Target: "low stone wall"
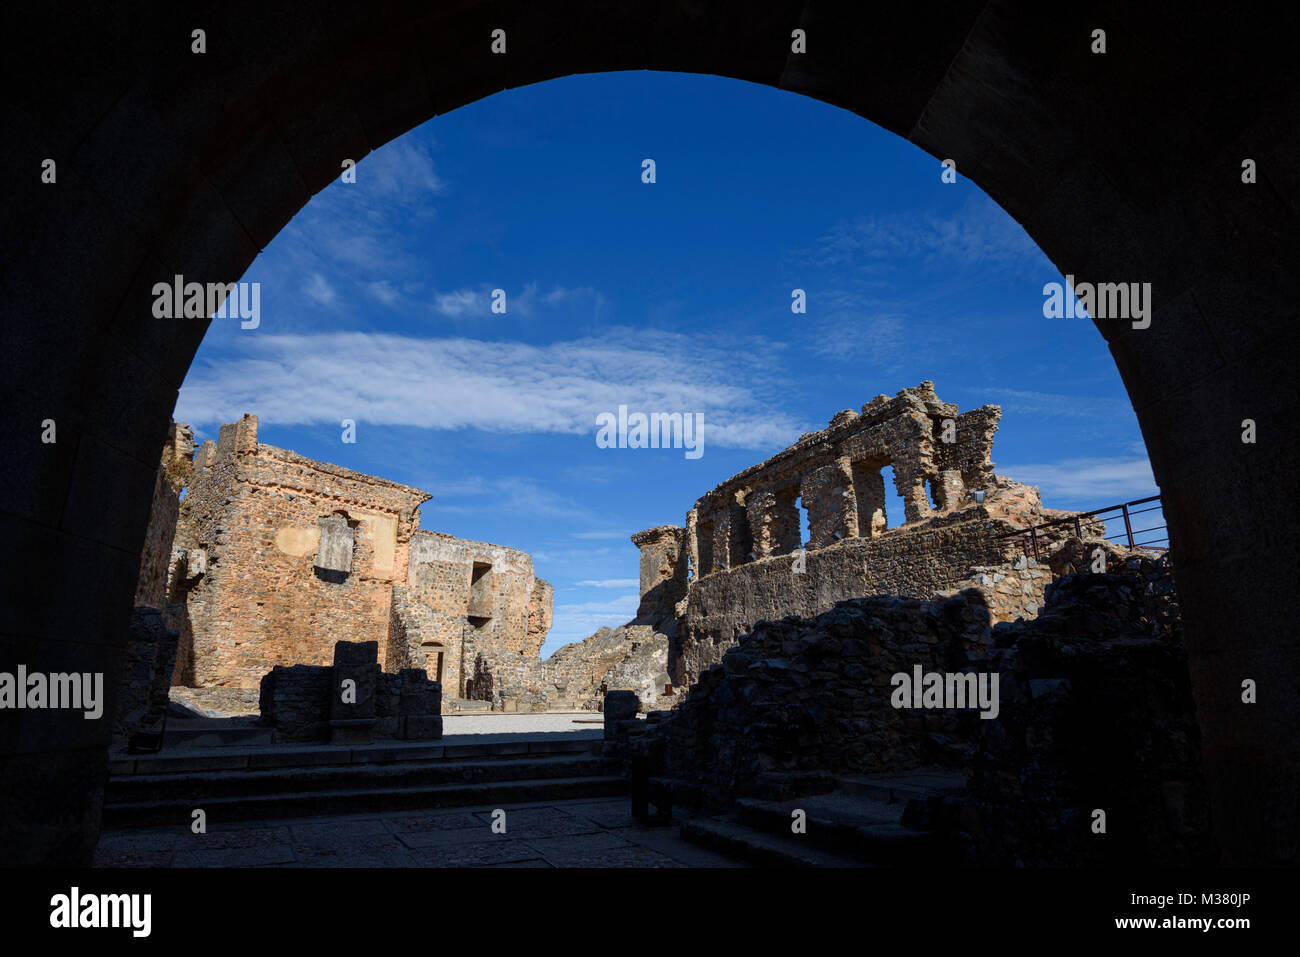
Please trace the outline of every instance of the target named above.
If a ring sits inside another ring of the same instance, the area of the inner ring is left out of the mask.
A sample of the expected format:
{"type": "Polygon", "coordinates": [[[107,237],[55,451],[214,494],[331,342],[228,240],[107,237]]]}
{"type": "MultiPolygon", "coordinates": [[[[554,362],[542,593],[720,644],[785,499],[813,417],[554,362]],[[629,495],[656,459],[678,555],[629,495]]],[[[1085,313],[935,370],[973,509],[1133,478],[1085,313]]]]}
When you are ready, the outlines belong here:
{"type": "Polygon", "coordinates": [[[1035,617],[1045,602],[1045,590],[1052,577],[1051,569],[1023,554],[1009,564],[989,566],[977,566],[971,569],[969,575],[953,588],[940,593],[937,597],[949,597],[967,592],[981,593],[992,622],[1006,622],[1035,617]]]}
{"type": "Polygon", "coordinates": [[[397,673],[380,672],[377,662],[378,642],[338,642],[333,666],[304,665],[278,666],[262,678],[259,700],[262,724],[274,728],[274,741],[301,742],[330,740],[339,743],[363,743],[374,737],[413,740],[437,739],[442,737],[441,686],[419,669],[403,669],[397,673]],[[350,701],[344,699],[342,682],[346,679],[354,682],[350,701]]]}
{"type": "Polygon", "coordinates": [[[666,743],[662,773],[697,786],[711,804],[754,793],[759,774],[817,769],[839,774],[908,769],[924,764],[961,765],[973,745],[978,717],[974,712],[896,710],[890,705],[891,675],[921,666],[927,671],[960,672],[982,670],[992,645],[988,613],[981,600],[962,595],[937,603],[883,596],[846,601],[813,619],[787,618],[779,622],[764,622],[727,652],[722,662],[704,670],[682,705],[659,727],[666,743]]]}

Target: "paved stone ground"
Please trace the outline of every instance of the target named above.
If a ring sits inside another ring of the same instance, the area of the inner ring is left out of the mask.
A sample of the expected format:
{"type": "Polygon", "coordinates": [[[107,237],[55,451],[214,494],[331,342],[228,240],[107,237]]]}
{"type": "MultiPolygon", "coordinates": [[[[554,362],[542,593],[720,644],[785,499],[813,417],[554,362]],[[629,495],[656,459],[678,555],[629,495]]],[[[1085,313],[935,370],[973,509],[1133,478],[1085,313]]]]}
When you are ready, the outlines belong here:
{"type": "Polygon", "coordinates": [[[646,829],[632,820],[628,797],[504,806],[506,834],[492,833],[493,809],[485,807],[210,825],[208,833],[196,836],[187,827],[105,830],[95,852],[94,867],[177,867],[724,867],[739,866],[727,858],[683,840],[676,825],[646,829]]]}
{"type": "Polygon", "coordinates": [[[603,718],[599,712],[547,713],[527,714],[497,713],[460,714],[443,714],[443,736],[467,734],[520,733],[538,733],[568,731],[603,731],[603,718]]]}

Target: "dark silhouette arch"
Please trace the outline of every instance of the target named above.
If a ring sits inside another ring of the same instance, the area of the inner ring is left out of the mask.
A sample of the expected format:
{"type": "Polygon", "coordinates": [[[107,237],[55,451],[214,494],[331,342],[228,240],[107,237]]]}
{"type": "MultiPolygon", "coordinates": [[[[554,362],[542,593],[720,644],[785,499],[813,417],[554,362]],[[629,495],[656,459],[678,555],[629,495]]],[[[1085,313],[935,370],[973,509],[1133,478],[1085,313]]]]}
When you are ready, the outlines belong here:
{"type": "MultiPolygon", "coordinates": [[[[1150,329],[1100,322],[1135,408],[1163,497],[1174,550],[1217,836],[1228,864],[1296,861],[1300,686],[1292,623],[1296,523],[1293,349],[1300,184],[1295,10],[1272,13],[1103,1],[1078,10],[1027,0],[882,5],[781,0],[501,0],[494,2],[175,4],[154,0],[78,19],[52,4],[7,11],[3,234],[5,467],[1,496],[6,610],[0,660],[37,670],[118,672],[154,475],[175,395],[207,326],[203,320],[154,319],[151,286],[176,274],[206,282],[233,282],[308,198],[363,155],[425,120],[503,89],[581,72],[650,69],[725,75],[811,96],[855,112],[906,138],[976,182],[1028,231],[1062,272],[1097,281],[1151,281],[1155,307],[1150,329]],[[1240,703],[1244,678],[1259,682],[1259,704],[1240,703]],[[807,54],[790,53],[792,29],[807,31],[807,54]],[[507,31],[506,55],[488,50],[495,28],[507,31]],[[1090,52],[1092,30],[1106,30],[1107,53],[1090,52]],[[39,441],[44,419],[57,421],[57,443],[39,441]],[[1256,421],[1258,443],[1240,441],[1245,418],[1256,421]],[[1241,163],[1254,159],[1259,181],[1243,184],[1241,163]],[[192,30],[205,30],[206,53],[191,53],[192,30]],[[44,159],[56,161],[56,184],[40,181],[44,159]]],[[[11,863],[83,862],[96,842],[110,721],[86,722],[79,713],[23,711],[4,716],[0,765],[0,843],[11,863]]]]}

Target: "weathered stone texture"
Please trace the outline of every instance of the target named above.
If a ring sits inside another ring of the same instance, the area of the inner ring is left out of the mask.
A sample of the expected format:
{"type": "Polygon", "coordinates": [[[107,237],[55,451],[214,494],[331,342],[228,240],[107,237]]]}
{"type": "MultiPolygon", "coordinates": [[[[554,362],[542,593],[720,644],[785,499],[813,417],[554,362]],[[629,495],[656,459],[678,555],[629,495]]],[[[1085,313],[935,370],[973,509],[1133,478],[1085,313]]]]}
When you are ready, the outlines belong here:
{"type": "Polygon", "coordinates": [[[670,634],[675,625],[676,605],[685,597],[687,588],[686,573],[687,556],[683,548],[685,537],[684,529],[673,526],[662,526],[635,533],[631,539],[640,551],[640,600],[636,621],[670,634]]]}
{"type": "MultiPolygon", "coordinates": [[[[1177,599],[1167,556],[1133,551],[1108,574],[1068,574],[1045,588],[1045,607],[1037,618],[993,624],[989,615],[990,589],[970,589],[936,602],[878,596],[843,602],[814,618],[762,623],[705,672],[680,707],[645,729],[640,747],[656,759],[655,773],[670,776],[716,807],[762,789],[765,776],[899,771],[922,766],[959,770],[970,776],[968,790],[933,807],[908,808],[916,825],[950,832],[973,864],[1048,866],[1084,863],[1207,864],[1216,860],[1177,599]],[[975,710],[894,708],[891,675],[911,672],[917,664],[925,671],[999,674],[999,714],[984,720],[975,710]],[[1091,833],[1092,811],[1098,807],[1108,813],[1105,839],[1091,833]]],[[[1042,570],[1026,561],[1021,571],[1042,570]]]]}
{"type": "Polygon", "coordinates": [[[177,633],[169,628],[163,614],[155,608],[137,607],[133,609],[125,652],[123,670],[118,684],[117,709],[114,718],[113,747],[123,748],[135,733],[143,731],[160,732],[168,705],[168,690],[174,665],[178,639],[177,633]]]}
{"type": "Polygon", "coordinates": [[[1201,770],[1200,737],[1188,673],[1177,598],[1167,558],[1139,552],[1130,554],[1106,574],[1070,574],[1047,586],[1047,606],[1037,620],[997,626],[989,666],[1002,674],[1002,709],[997,721],[983,722],[972,759],[969,793],[959,802],[952,826],[959,830],[972,860],[991,865],[1074,866],[1085,864],[1211,865],[1218,859],[1210,831],[1208,794],[1201,770]],[[1092,832],[1094,809],[1106,813],[1106,834],[1092,832]]]}
{"type": "Polygon", "coordinates": [[[361,638],[379,642],[379,661],[392,672],[416,666],[463,696],[467,665],[477,653],[536,655],[550,626],[553,589],[534,577],[531,557],[517,550],[419,529],[419,506],[431,497],[426,492],[258,443],[256,416],[246,415],[237,423],[222,425],[218,441],[206,441],[196,454],[171,553],[168,617],[181,636],[175,682],[200,687],[257,688],[264,674],[277,664],[328,664],[336,642],[361,638]]]}
{"type": "Polygon", "coordinates": [[[416,740],[438,739],[442,736],[441,687],[420,669],[404,669],[397,674],[378,670],[378,642],[339,642],[334,649],[334,663],[329,666],[300,665],[274,668],[261,680],[259,705],[262,724],[273,728],[276,742],[335,741],[341,743],[357,743],[377,737],[416,740]],[[341,692],[345,679],[356,682],[356,703],[344,702],[341,692]]]}
{"type": "Polygon", "coordinates": [[[155,480],[149,523],[142,551],[134,605],[161,609],[167,602],[168,577],[180,504],[178,494],[188,475],[188,463],[193,451],[192,432],[186,424],[172,423],[155,480]]]}
{"type": "MultiPolygon", "coordinates": [[[[632,539],[642,551],[642,604],[637,621],[650,620],[671,639],[668,670],[677,684],[688,687],[744,633],[764,619],[815,615],[848,598],[885,594],[929,599],[950,592],[982,568],[1007,564],[1021,546],[1002,535],[1066,514],[1042,508],[1037,489],[992,473],[990,455],[1001,409],[991,405],[965,413],[937,398],[929,381],[892,397],[879,395],[860,409],[838,412],[824,431],[806,434],[794,445],[727,480],[694,503],[683,528],[664,526],[637,533],[632,539]],[[896,490],[905,501],[905,524],[889,529],[883,471],[892,465],[896,490]],[[799,502],[808,515],[809,541],[803,545],[799,502]]],[[[993,601],[991,613],[1014,617],[1042,599],[1041,582],[1025,602],[993,601]]],[[[1064,527],[1042,540],[1047,546],[1067,535],[1064,527]]]]}
{"type": "Polygon", "coordinates": [[[585,640],[564,645],[545,660],[520,656],[478,656],[475,665],[475,692],[499,710],[527,712],[551,710],[600,710],[606,690],[628,690],[647,707],[666,707],[663,691],[670,680],[666,671],[669,642],[666,636],[645,625],[628,624],[616,629],[602,628],[585,640]]]}

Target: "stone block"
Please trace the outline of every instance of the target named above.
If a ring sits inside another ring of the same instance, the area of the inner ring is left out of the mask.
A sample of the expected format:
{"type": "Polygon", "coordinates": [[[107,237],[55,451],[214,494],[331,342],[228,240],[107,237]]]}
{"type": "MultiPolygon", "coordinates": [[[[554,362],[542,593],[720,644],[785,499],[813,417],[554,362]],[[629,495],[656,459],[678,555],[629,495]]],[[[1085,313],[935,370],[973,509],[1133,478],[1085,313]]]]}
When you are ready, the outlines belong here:
{"type": "Polygon", "coordinates": [[[605,725],[635,716],[638,712],[640,707],[640,699],[634,691],[626,690],[611,690],[606,693],[604,700],[605,725]]]}
{"type": "Polygon", "coordinates": [[[408,715],[402,718],[403,730],[402,737],[406,740],[436,740],[441,739],[443,732],[443,723],[440,715],[433,714],[431,715],[408,715]]]}
{"type": "Polygon", "coordinates": [[[330,734],[330,744],[335,745],[362,745],[371,743],[376,722],[374,718],[350,718],[346,719],[333,719],[329,722],[330,734]]]}

